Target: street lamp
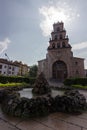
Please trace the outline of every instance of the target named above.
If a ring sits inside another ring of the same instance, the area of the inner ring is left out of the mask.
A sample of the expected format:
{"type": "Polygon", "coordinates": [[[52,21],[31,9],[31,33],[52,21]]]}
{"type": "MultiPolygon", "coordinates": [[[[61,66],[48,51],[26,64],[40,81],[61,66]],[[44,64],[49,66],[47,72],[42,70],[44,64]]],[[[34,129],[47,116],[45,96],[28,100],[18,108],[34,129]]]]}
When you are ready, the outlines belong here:
{"type": "Polygon", "coordinates": [[[8,59],[10,62],[10,59],[7,54],[6,52],[5,55],[8,59]]]}
{"type": "MultiPolygon", "coordinates": [[[[7,74],[8,76],[9,74],[9,64],[8,62],[7,74]]],[[[10,59],[7,54],[6,52],[5,55],[7,58],[9,62],[10,60],[10,59]]]]}

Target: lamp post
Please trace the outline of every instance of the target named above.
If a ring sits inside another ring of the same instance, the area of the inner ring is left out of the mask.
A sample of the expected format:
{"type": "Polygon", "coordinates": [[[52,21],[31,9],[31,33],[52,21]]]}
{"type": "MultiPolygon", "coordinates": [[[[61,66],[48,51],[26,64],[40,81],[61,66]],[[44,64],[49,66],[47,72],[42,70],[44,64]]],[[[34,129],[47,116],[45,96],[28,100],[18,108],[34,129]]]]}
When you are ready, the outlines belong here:
{"type": "Polygon", "coordinates": [[[10,59],[7,54],[6,52],[5,55],[10,62],[10,59]]]}
{"type": "MultiPolygon", "coordinates": [[[[8,63],[7,74],[8,76],[9,74],[9,62],[8,63]]],[[[5,55],[7,58],[7,60],[10,61],[10,59],[7,54],[6,52],[5,55]]]]}

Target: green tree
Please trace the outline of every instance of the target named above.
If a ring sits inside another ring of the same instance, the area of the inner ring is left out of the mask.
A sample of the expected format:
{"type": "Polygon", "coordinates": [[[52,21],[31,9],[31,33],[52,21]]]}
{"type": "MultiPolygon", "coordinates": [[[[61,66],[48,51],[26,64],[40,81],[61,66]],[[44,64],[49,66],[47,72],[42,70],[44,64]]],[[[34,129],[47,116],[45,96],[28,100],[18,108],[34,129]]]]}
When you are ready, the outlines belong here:
{"type": "Polygon", "coordinates": [[[29,76],[32,77],[36,77],[37,76],[38,66],[36,65],[34,65],[30,67],[29,76]]]}

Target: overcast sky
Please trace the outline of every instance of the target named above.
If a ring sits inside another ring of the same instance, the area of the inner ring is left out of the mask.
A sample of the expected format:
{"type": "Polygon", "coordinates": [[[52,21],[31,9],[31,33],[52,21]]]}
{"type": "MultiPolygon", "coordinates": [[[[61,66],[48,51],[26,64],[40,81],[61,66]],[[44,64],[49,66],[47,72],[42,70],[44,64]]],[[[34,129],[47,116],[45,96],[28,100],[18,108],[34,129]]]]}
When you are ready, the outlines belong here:
{"type": "Polygon", "coordinates": [[[46,56],[48,43],[51,31],[52,31],[52,25],[54,22],[63,21],[65,25],[65,28],[69,37],[69,42],[73,48],[73,52],[75,57],[80,57],[85,58],[85,68],[87,68],[87,0],[0,0],[0,57],[6,58],[4,54],[7,53],[8,57],[9,55],[10,60],[15,60],[22,61],[27,64],[30,65],[37,64],[37,61],[45,58],[46,56]]]}

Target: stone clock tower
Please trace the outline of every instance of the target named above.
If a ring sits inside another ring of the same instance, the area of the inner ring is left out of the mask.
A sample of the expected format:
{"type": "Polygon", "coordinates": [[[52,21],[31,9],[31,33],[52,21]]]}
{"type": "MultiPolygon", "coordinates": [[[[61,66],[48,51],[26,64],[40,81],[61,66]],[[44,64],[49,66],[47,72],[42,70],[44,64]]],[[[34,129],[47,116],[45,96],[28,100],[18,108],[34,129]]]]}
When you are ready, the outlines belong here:
{"type": "Polygon", "coordinates": [[[49,41],[49,45],[47,49],[48,52],[46,56],[46,59],[45,59],[38,61],[38,73],[44,72],[42,73],[44,73],[46,78],[48,79],[46,80],[56,79],[54,80],[62,81],[67,78],[78,77],[84,77],[85,73],[84,75],[84,59],[75,57],[73,57],[73,52],[71,50],[72,47],[71,46],[69,43],[69,39],[67,35],[66,34],[66,29],[65,31],[63,22],[57,22],[59,23],[54,23],[53,26],[53,31],[51,33],[51,37],[49,41]]]}

